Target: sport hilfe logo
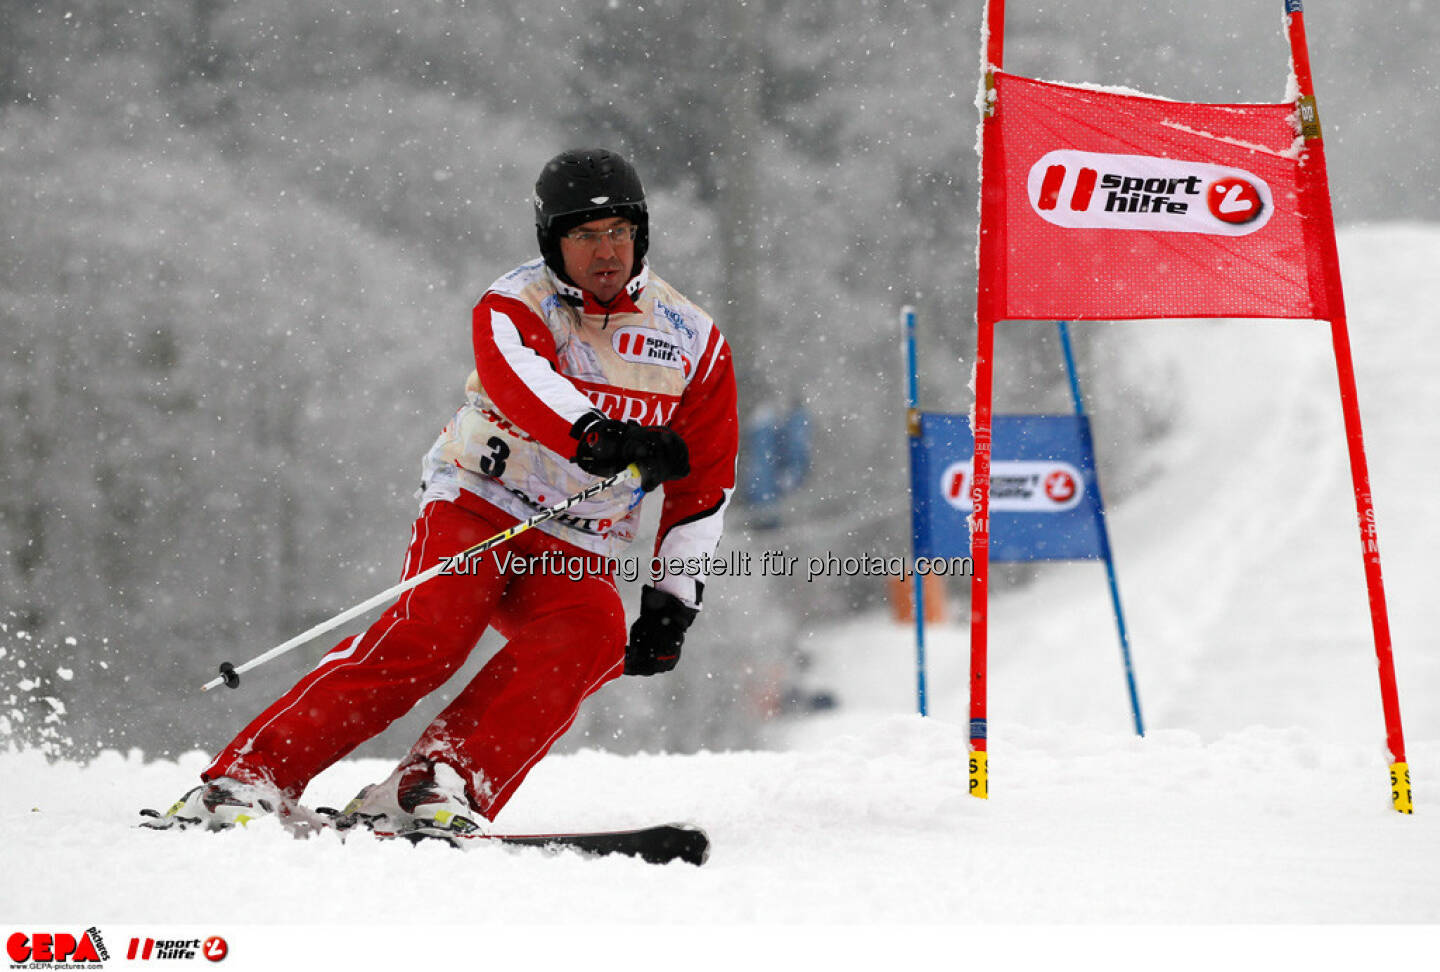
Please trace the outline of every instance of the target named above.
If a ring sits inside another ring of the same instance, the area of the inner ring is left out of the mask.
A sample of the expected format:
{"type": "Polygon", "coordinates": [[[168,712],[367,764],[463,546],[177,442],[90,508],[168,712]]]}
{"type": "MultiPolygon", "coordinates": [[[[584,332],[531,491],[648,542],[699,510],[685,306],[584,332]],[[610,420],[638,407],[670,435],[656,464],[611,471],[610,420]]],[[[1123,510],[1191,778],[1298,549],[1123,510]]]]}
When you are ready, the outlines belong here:
{"type": "Polygon", "coordinates": [[[688,376],[690,369],[690,364],[677,345],[660,332],[652,329],[632,326],[618,328],[613,334],[611,340],[615,352],[623,359],[639,363],[659,365],[664,367],[681,370],[688,376]]]}
{"type": "Polygon", "coordinates": [[[1028,198],[1034,211],[1049,223],[1068,228],[1183,232],[1241,237],[1256,232],[1268,222],[1274,208],[1270,186],[1256,175],[1242,169],[1209,163],[1145,156],[1058,150],[1044,154],[1030,167],[1027,183],[1028,198]]]}
{"type": "MultiPolygon", "coordinates": [[[[1081,472],[1073,464],[1058,460],[994,460],[991,465],[990,510],[997,513],[1061,513],[1075,508],[1084,497],[1085,487],[1081,472]]],[[[972,461],[968,459],[950,463],[941,474],[939,486],[946,502],[953,507],[967,513],[973,509],[973,474],[972,461]]]]}
{"type": "Polygon", "coordinates": [[[131,937],[126,955],[127,961],[174,960],[192,960],[201,956],[212,962],[222,961],[229,953],[228,944],[222,936],[211,936],[205,939],[160,939],[131,937]]]}

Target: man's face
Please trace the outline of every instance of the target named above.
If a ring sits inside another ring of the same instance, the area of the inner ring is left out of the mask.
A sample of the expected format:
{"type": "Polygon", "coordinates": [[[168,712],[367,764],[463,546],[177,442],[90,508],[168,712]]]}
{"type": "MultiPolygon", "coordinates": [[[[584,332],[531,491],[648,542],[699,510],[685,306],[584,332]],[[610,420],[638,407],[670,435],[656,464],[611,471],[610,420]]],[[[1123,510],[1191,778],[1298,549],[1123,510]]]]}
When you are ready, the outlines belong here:
{"type": "Polygon", "coordinates": [[[560,236],[560,247],[565,271],[572,281],[595,296],[601,303],[607,303],[620,293],[630,278],[634,259],[633,223],[621,217],[610,217],[585,223],[560,236]]]}

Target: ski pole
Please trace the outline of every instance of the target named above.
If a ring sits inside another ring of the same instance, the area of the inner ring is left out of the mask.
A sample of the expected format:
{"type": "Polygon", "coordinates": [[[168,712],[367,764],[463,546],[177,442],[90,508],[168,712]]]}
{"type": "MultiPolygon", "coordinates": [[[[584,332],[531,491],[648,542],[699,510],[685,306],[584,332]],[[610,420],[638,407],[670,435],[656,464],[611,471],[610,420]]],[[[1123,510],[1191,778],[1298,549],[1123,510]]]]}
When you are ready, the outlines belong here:
{"type": "Polygon", "coordinates": [[[239,675],[275,658],[308,641],[333,629],[442,573],[446,568],[481,554],[611,487],[642,475],[637,465],[632,464],[619,472],[591,485],[560,502],[453,556],[442,559],[432,567],[377,594],[238,666],[226,661],[219,666],[220,676],[201,686],[202,693],[223,684],[232,689],[239,686],[239,675]]]}

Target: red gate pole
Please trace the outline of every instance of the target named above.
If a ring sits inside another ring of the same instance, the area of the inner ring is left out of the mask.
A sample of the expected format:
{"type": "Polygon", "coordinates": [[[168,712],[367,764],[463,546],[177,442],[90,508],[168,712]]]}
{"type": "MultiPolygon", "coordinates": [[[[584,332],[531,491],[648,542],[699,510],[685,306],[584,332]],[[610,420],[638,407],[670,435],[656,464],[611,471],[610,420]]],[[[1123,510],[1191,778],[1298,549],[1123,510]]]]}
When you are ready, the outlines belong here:
{"type": "MultiPolygon", "coordinates": [[[[1005,241],[985,231],[985,219],[981,219],[977,306],[977,348],[972,425],[974,445],[971,492],[970,545],[973,568],[971,591],[971,632],[969,793],[978,798],[988,798],[987,658],[989,562],[989,523],[993,381],[994,329],[1002,302],[996,292],[1004,276],[998,269],[1005,258],[1005,241]]],[[[982,141],[982,208],[994,205],[1004,189],[996,111],[994,73],[1002,67],[1004,32],[1004,0],[988,0],[985,17],[984,114],[982,141]]]]}
{"type": "Polygon", "coordinates": [[[1390,763],[1392,805],[1398,812],[1413,813],[1412,792],[1405,752],[1387,609],[1382,577],[1377,528],[1364,445],[1355,375],[1348,333],[1323,144],[1316,105],[1301,0],[1286,0],[1287,26],[1293,67],[1299,94],[1297,108],[1303,141],[1302,164],[1310,173],[1309,207],[1316,226],[1324,229],[1323,252],[1325,287],[1364,561],[1390,763]]]}

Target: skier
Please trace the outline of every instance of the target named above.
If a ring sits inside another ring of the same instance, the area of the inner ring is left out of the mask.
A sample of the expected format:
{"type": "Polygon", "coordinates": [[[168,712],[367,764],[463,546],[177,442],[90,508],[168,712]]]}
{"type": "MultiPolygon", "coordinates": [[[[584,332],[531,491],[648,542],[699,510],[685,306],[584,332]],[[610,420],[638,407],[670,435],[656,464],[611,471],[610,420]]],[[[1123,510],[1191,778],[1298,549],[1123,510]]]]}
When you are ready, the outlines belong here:
{"type": "Polygon", "coordinates": [[[527,774],[573,722],[584,699],[621,674],[652,675],[672,670],[702,601],[703,579],[683,572],[664,574],[642,589],[638,617],[627,633],[613,568],[634,537],[642,496],[666,482],[655,554],[665,562],[714,554],[734,482],[738,435],[735,382],[729,348],[708,314],[649,270],[649,220],[641,179],[627,160],[609,150],[566,150],[547,162],[535,185],[534,214],[541,257],[500,276],[473,308],[474,369],[466,384],[466,399],[424,458],[421,501],[402,572],[407,578],[602,478],[637,464],[642,481],[621,483],[485,555],[409,590],[362,634],[341,641],[299,682],[240,732],[164,817],[168,825],[224,829],[274,811],[289,812],[313,777],[391,724],[458,670],[488,625],[508,641],[425,731],[387,779],[364,788],[337,819],[337,826],[369,825],[378,832],[477,831],[497,815],[527,774]]]}

